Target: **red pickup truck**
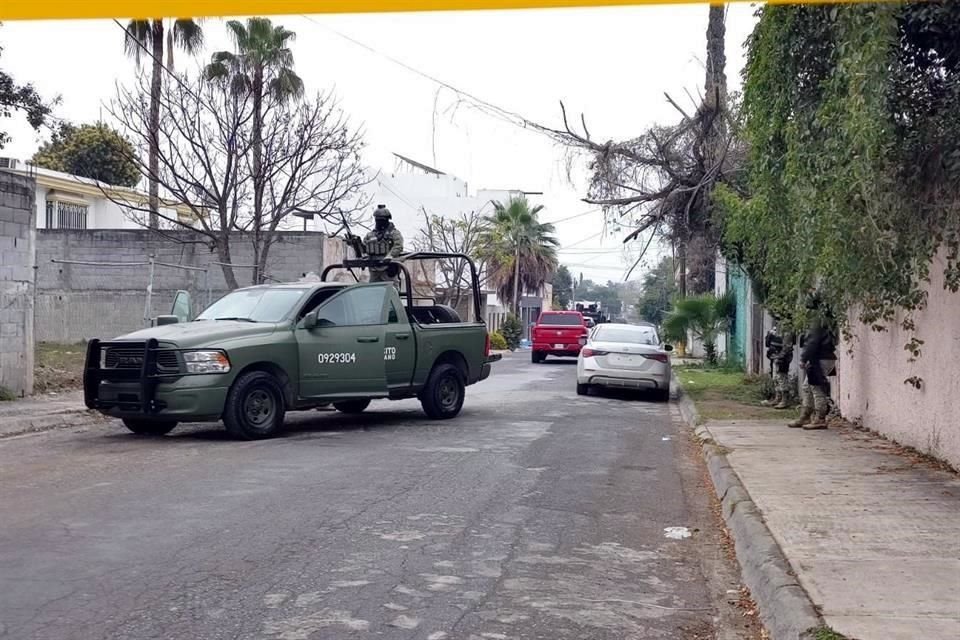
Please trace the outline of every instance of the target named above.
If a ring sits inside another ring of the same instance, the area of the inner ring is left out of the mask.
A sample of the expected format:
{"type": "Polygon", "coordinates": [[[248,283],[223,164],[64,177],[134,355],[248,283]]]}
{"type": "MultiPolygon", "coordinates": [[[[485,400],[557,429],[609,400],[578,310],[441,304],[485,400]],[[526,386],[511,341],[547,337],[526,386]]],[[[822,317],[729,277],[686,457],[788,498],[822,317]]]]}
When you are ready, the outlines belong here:
{"type": "Polygon", "coordinates": [[[571,357],[577,357],[581,349],[581,338],[585,338],[589,332],[585,324],[584,317],[580,312],[572,311],[544,311],[540,316],[531,333],[532,350],[531,359],[533,363],[542,363],[548,355],[571,357]]]}

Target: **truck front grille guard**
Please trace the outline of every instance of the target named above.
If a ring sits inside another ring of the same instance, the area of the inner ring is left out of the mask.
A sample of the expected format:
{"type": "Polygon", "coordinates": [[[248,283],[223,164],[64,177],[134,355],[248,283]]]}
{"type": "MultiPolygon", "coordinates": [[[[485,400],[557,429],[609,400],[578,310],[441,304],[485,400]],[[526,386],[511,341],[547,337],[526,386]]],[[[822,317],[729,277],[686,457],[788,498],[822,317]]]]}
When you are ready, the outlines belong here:
{"type": "Polygon", "coordinates": [[[157,413],[161,408],[155,399],[157,384],[187,376],[200,375],[209,375],[202,373],[190,373],[180,366],[180,358],[176,371],[170,371],[169,362],[159,362],[158,354],[179,353],[190,349],[160,348],[157,339],[152,338],[145,341],[103,341],[93,338],[87,345],[83,378],[84,402],[89,409],[108,409],[116,407],[145,414],[157,413]],[[102,401],[99,396],[100,388],[103,381],[122,383],[137,383],[139,387],[137,402],[124,400],[102,401]],[[103,367],[105,349],[122,349],[125,354],[138,353],[140,367],[103,367]]]}

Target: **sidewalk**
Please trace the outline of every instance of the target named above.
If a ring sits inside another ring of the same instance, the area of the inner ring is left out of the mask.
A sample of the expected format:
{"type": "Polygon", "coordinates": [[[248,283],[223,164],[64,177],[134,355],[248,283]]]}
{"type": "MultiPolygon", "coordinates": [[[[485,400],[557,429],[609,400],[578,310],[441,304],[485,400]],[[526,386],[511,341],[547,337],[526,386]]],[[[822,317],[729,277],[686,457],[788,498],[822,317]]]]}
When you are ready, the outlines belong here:
{"type": "MultiPolygon", "coordinates": [[[[929,464],[898,452],[896,445],[848,426],[813,432],[786,428],[783,424],[764,421],[709,422],[704,426],[747,492],[802,587],[828,627],[855,640],[957,640],[960,636],[960,477],[934,469],[929,464]]],[[[729,519],[738,506],[725,500],[725,515],[729,519]]],[[[752,545],[753,540],[737,540],[737,549],[752,545]]],[[[722,498],[729,488],[716,487],[722,498]]]]}
{"type": "Polygon", "coordinates": [[[0,403],[0,438],[7,437],[68,426],[76,426],[98,422],[104,419],[100,414],[87,410],[84,404],[82,391],[70,391],[33,397],[21,400],[0,403]]]}

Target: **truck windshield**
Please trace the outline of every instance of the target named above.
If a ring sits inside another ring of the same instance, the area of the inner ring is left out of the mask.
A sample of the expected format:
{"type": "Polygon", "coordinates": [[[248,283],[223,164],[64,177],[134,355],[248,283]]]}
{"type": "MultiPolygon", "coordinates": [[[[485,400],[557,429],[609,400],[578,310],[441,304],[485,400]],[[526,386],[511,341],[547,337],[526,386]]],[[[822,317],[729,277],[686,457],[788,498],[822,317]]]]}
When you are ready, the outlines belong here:
{"type": "Polygon", "coordinates": [[[236,291],[228,294],[213,304],[198,316],[196,320],[236,320],[252,322],[279,322],[289,315],[308,289],[290,288],[292,289],[257,289],[236,291]]]}
{"type": "Polygon", "coordinates": [[[575,315],[565,314],[543,314],[539,320],[539,324],[544,325],[578,326],[583,324],[581,318],[575,315]]]}

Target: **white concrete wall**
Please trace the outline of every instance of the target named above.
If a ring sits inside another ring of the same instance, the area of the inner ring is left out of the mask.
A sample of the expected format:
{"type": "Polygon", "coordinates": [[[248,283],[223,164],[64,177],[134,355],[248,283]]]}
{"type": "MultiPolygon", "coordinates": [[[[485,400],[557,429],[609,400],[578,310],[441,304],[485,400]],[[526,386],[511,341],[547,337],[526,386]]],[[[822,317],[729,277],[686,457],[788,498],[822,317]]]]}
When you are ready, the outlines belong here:
{"type": "Polygon", "coordinates": [[[854,320],[854,341],[841,345],[839,350],[838,375],[833,380],[832,393],[846,419],[861,418],[865,427],[948,462],[956,468],[960,468],[960,316],[960,295],[943,289],[944,258],[941,253],[931,267],[928,306],[915,315],[918,338],[925,341],[922,356],[913,363],[907,362],[909,355],[903,348],[912,335],[900,329],[899,319],[884,332],[876,332],[854,320]],[[924,383],[919,391],[903,381],[913,376],[921,377],[924,383]]]}

